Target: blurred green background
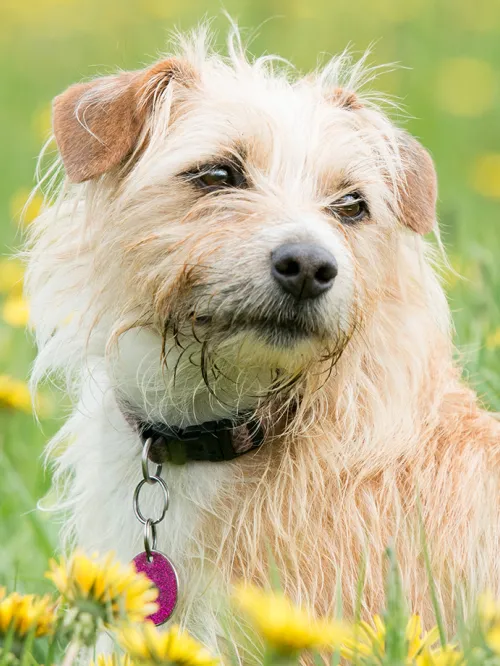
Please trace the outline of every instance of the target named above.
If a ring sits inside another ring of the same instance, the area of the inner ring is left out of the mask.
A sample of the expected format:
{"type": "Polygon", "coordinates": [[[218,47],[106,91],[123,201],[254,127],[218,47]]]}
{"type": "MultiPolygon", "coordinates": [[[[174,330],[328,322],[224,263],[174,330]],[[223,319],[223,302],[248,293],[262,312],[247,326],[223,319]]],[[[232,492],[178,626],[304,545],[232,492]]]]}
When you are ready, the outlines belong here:
{"type": "MultiPolygon", "coordinates": [[[[429,148],[435,159],[440,183],[439,213],[443,238],[452,263],[462,279],[451,272],[445,277],[457,332],[457,341],[468,377],[490,408],[500,411],[500,79],[500,0],[226,0],[224,7],[217,0],[0,0],[0,125],[1,129],[0,228],[4,256],[21,246],[20,212],[32,186],[37,153],[50,131],[50,103],[53,96],[75,81],[122,68],[137,68],[152,61],[167,45],[168,31],[175,27],[188,29],[204,18],[212,18],[221,46],[229,23],[220,10],[225,9],[253,36],[252,53],[277,52],[305,70],[350,45],[358,55],[373,44],[372,64],[397,62],[402,66],[383,76],[375,84],[380,91],[398,96],[409,114],[405,124],[429,148]]],[[[40,456],[44,443],[57,426],[64,410],[53,395],[42,396],[42,425],[36,424],[28,406],[25,383],[34,351],[25,327],[26,306],[21,297],[22,269],[5,258],[0,263],[0,536],[0,583],[17,580],[19,587],[40,588],[40,576],[56,542],[54,518],[35,509],[36,501],[47,492],[50,478],[44,473],[40,456]]],[[[36,198],[27,210],[25,225],[36,213],[41,202],[36,198]]]]}

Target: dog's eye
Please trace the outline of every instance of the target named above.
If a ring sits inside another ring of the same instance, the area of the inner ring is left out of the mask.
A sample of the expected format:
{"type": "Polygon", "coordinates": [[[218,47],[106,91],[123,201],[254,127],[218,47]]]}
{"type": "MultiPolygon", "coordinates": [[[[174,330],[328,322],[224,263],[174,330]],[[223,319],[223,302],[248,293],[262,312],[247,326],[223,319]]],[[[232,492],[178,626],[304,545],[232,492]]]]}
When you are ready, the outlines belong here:
{"type": "Polygon", "coordinates": [[[245,178],[243,174],[234,167],[229,165],[210,165],[199,168],[196,172],[190,174],[192,179],[200,188],[211,191],[234,187],[242,187],[245,183],[245,178]]]}
{"type": "Polygon", "coordinates": [[[342,221],[349,223],[360,221],[368,214],[368,208],[366,202],[358,192],[354,192],[346,195],[328,206],[329,213],[330,212],[341,218],[342,221]]]}

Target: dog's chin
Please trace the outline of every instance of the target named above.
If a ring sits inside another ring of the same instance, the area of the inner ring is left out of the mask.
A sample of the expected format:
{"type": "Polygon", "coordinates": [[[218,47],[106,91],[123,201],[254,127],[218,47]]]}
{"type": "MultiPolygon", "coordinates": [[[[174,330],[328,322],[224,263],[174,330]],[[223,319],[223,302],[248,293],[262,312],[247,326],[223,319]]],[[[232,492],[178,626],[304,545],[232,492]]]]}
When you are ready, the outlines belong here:
{"type": "Polygon", "coordinates": [[[291,321],[276,320],[268,318],[248,318],[233,327],[222,343],[217,346],[217,355],[231,360],[237,367],[255,367],[266,368],[294,375],[307,369],[311,364],[324,358],[328,346],[324,338],[317,330],[299,323],[291,321]]]}
{"type": "Polygon", "coordinates": [[[215,322],[211,317],[197,317],[196,322],[197,328],[204,329],[207,324],[212,332],[226,338],[241,337],[242,334],[247,334],[272,348],[291,350],[295,347],[316,345],[326,339],[326,330],[316,316],[283,316],[283,313],[263,315],[244,313],[226,320],[225,318],[215,322]]]}
{"type": "Polygon", "coordinates": [[[282,321],[274,319],[254,319],[248,321],[242,325],[242,330],[246,330],[253,333],[258,339],[272,348],[293,350],[294,347],[301,346],[309,346],[320,338],[319,334],[311,327],[305,326],[295,321],[282,321]]]}

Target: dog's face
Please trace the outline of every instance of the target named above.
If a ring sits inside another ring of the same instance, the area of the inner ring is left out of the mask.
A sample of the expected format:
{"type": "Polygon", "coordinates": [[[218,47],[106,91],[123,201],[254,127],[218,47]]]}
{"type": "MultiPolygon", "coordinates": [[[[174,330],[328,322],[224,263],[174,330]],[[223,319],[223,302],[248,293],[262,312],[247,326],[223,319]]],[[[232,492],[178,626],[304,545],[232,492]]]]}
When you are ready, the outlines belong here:
{"type": "Polygon", "coordinates": [[[171,58],[143,72],[131,73],[72,87],[55,102],[54,131],[70,180],[89,181],[86,192],[89,224],[100,227],[93,250],[96,288],[103,298],[103,309],[125,354],[129,383],[154,385],[154,395],[158,393],[158,377],[172,385],[172,376],[182,376],[188,395],[199,385],[226,405],[232,391],[244,403],[244,397],[281,389],[319,362],[328,367],[337,360],[360,323],[393,286],[397,262],[394,256],[404,235],[427,232],[434,225],[435,183],[431,160],[415,141],[393,127],[383,115],[362,103],[353,93],[328,85],[328,75],[291,82],[258,66],[241,62],[239,69],[214,60],[197,63],[171,58]]]}

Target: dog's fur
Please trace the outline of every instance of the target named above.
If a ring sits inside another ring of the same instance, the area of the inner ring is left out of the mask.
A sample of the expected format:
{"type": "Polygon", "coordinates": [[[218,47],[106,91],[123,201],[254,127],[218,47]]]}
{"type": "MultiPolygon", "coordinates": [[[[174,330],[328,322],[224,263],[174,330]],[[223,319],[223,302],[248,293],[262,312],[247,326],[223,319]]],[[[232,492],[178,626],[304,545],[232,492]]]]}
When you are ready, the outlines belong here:
{"type": "MultiPolygon", "coordinates": [[[[346,614],[352,612],[360,563],[366,557],[365,608],[381,610],[384,547],[394,543],[412,608],[430,620],[430,603],[419,530],[419,504],[440,597],[448,610],[457,585],[464,582],[469,592],[488,587],[498,592],[500,577],[499,423],[479,407],[475,394],[463,384],[453,358],[448,307],[423,235],[435,229],[436,184],[432,160],[418,142],[392,124],[373,98],[359,90],[371,71],[343,56],[303,79],[276,58],[247,59],[234,29],[226,59],[212,53],[203,30],[182,42],[176,54],[143,71],[120,74],[71,87],[54,103],[54,131],[67,176],[56,202],[33,224],[27,285],[39,349],[33,382],[53,372],[65,377],[78,404],[48,450],[57,459],[55,482],[61,491],[59,507],[70,512],[64,535],[88,550],[113,550],[126,561],[142,549],[142,531],[132,512],[132,493],[141,476],[139,438],[121,413],[119,399],[152,418],[184,426],[252,409],[268,430],[263,448],[229,463],[163,466],[172,505],[159,529],[159,549],[168,554],[180,569],[182,596],[177,617],[201,638],[214,643],[218,632],[217,597],[235,577],[267,583],[267,548],[273,553],[287,594],[323,614],[333,611],[337,577],[341,580],[346,614]],[[268,256],[277,245],[297,240],[321,244],[335,255],[340,269],[332,291],[296,309],[271,281],[268,256]],[[230,158],[242,164],[249,181],[248,188],[204,195],[183,175],[195,166],[230,158]],[[351,190],[362,190],[370,206],[370,220],[346,226],[325,208],[351,190]],[[286,323],[293,316],[299,336],[286,323]]],[[[153,516],[158,497],[153,493],[143,500],[153,516]]]]}

